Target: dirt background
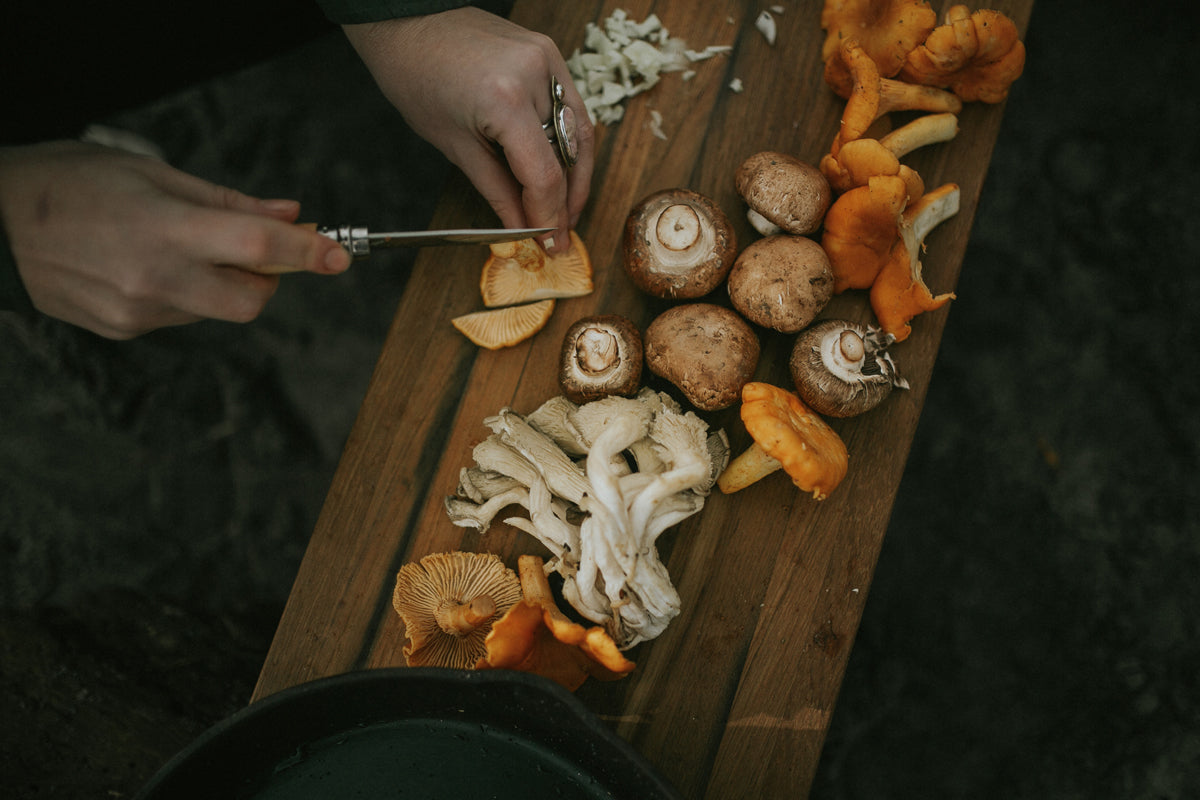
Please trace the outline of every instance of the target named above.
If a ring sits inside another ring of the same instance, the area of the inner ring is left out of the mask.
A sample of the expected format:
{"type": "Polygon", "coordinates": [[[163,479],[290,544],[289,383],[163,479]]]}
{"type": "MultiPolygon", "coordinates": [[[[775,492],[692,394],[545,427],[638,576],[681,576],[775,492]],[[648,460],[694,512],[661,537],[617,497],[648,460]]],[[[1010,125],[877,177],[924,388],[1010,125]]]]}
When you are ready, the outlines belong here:
{"type": "MultiPolygon", "coordinates": [[[[1033,11],[1027,71],[1012,93],[929,393],[813,793],[818,798],[1184,798],[1200,796],[1199,592],[1200,554],[1196,347],[1200,278],[1198,108],[1189,82],[1197,21],[1164,2],[1117,4],[1101,13],[1083,0],[1043,0],[1033,11]]],[[[0,788],[6,798],[129,797],[170,755],[247,701],[406,277],[409,254],[392,252],[336,280],[293,276],[255,324],[204,323],[114,344],[50,320],[0,315],[0,788]]],[[[219,64],[220,76],[182,74],[190,87],[93,117],[154,142],[175,166],[257,195],[300,197],[309,218],[423,227],[449,167],[390,113],[341,36],[311,21],[260,63],[219,64]]]]}

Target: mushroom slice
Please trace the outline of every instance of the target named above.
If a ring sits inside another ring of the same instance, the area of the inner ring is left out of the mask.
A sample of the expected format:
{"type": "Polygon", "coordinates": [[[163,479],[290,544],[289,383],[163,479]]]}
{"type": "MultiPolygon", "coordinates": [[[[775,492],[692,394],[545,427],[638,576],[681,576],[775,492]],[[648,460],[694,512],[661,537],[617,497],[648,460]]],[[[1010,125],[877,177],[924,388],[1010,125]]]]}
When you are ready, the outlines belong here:
{"type": "Polygon", "coordinates": [[[575,403],[584,403],[611,395],[632,396],[640,387],[643,362],[643,347],[640,333],[632,321],[620,315],[599,315],[581,318],[569,328],[564,338],[560,356],[559,383],[564,395],[575,403]]]}
{"type": "Polygon", "coordinates": [[[658,316],[648,327],[644,338],[646,368],[676,386],[693,406],[703,411],[715,411],[731,406],[737,401],[743,386],[754,374],[761,351],[759,340],[750,325],[736,312],[726,307],[708,303],[690,303],[671,307],[658,316]]]}
{"type": "Polygon", "coordinates": [[[409,641],[403,652],[408,666],[432,666],[471,669],[486,651],[485,640],[492,627],[492,619],[504,614],[521,599],[520,582],[495,554],[456,552],[428,554],[418,562],[405,564],[398,572],[393,597],[393,607],[403,620],[409,641]]]}
{"type": "Polygon", "coordinates": [[[783,231],[799,235],[808,235],[817,231],[832,201],[832,192],[828,180],[815,166],[783,153],[763,151],[749,157],[735,170],[735,187],[748,206],[747,216],[754,228],[764,236],[783,231]]]}
{"type": "Polygon", "coordinates": [[[524,597],[496,622],[485,641],[486,653],[476,664],[477,669],[509,669],[532,672],[555,681],[573,692],[589,677],[601,680],[615,680],[629,673],[636,665],[624,657],[611,637],[599,626],[585,627],[569,619],[555,603],[541,557],[523,554],[518,560],[521,587],[524,597]]]}
{"type": "Polygon", "coordinates": [[[754,442],[748,449],[731,461],[718,480],[718,487],[725,493],[733,493],[780,469],[784,469],[798,488],[811,494],[817,500],[824,500],[840,483],[848,470],[848,454],[842,439],[820,417],[806,406],[796,394],[766,383],[750,382],[742,390],[741,418],[754,442]]]}
{"type": "Polygon", "coordinates": [[[452,319],[451,323],[472,342],[487,349],[496,349],[514,345],[532,336],[543,328],[553,313],[555,299],[546,299],[531,303],[470,313],[452,319]]]}
{"type": "Polygon", "coordinates": [[[896,366],[886,349],[895,338],[874,327],[868,327],[840,319],[828,319],[817,323],[804,330],[797,338],[791,356],[789,366],[798,394],[805,403],[819,413],[840,418],[864,413],[882,402],[894,388],[909,388],[908,383],[897,374],[896,366]]]}
{"type": "Polygon", "coordinates": [[[820,244],[806,237],[779,233],[753,242],[739,255],[729,276],[727,286],[730,298],[735,308],[751,322],[784,333],[796,333],[811,323],[833,296],[834,280],[829,258],[820,244]]]}
{"type": "Polygon", "coordinates": [[[483,267],[481,279],[481,292],[484,304],[489,308],[519,304],[537,300],[583,296],[593,291],[592,268],[589,254],[580,238],[573,229],[570,233],[571,246],[561,254],[551,255],[533,238],[490,245],[490,254],[483,267]]]}
{"type": "Polygon", "coordinates": [[[623,242],[624,267],[638,289],[662,298],[694,299],[709,293],[724,280],[733,264],[737,251],[736,235],[726,215],[711,199],[686,189],[672,189],[653,193],[637,204],[627,217],[623,242]]]}

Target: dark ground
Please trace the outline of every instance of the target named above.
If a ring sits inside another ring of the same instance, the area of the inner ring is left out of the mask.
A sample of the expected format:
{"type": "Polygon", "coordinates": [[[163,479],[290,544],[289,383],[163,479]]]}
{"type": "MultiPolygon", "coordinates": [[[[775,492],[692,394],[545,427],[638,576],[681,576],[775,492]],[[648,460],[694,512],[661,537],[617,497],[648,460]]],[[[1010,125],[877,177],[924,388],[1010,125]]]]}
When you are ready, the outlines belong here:
{"type": "MultiPolygon", "coordinates": [[[[1190,79],[1197,22],[1168,3],[1114,4],[1101,13],[1083,0],[1042,0],[1033,13],[1027,69],[1011,96],[937,365],[814,790],[819,798],[1200,798],[1200,590],[1200,493],[1196,307],[1200,304],[1197,103],[1190,79]]],[[[129,796],[163,761],[214,722],[245,705],[374,363],[406,271],[375,264],[336,280],[290,277],[260,320],[246,327],[204,323],[112,344],[55,322],[0,319],[0,794],[15,798],[129,796]]],[[[342,39],[334,33],[259,65],[106,120],[155,141],[176,166],[257,195],[300,197],[309,217],[423,226],[447,167],[388,111],[342,39]]]]}

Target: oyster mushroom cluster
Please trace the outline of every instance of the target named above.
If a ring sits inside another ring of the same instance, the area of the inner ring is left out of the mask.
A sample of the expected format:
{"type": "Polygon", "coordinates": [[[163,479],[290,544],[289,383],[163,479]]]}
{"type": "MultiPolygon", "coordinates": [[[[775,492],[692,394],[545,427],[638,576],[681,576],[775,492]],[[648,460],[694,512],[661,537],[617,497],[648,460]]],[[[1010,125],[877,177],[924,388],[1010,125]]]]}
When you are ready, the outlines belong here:
{"type": "Polygon", "coordinates": [[[563,577],[563,597],[582,616],[604,627],[622,650],[660,635],[680,610],[680,598],[657,551],[656,540],[666,530],[699,512],[728,459],[728,440],[722,430],[713,431],[693,412],[684,410],[667,394],[643,388],[634,398],[615,396],[577,405],[559,394],[525,417],[508,407],[484,421],[493,432],[473,449],[475,465],[462,469],[456,494],[445,499],[446,510],[452,523],[485,532],[502,510],[522,506],[527,514],[501,520],[535,537],[551,553],[545,568],[563,577]]]}

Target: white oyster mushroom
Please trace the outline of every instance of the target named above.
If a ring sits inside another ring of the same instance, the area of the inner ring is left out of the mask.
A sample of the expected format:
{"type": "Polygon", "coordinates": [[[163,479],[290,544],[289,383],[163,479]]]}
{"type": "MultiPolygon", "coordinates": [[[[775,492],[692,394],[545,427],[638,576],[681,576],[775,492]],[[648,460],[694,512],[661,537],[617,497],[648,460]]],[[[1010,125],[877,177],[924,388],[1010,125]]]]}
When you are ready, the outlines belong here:
{"type": "Polygon", "coordinates": [[[728,440],[722,431],[710,432],[697,414],[682,411],[668,395],[644,389],[635,398],[613,397],[577,405],[564,398],[553,398],[526,418],[507,408],[484,421],[494,433],[474,448],[475,466],[462,471],[457,495],[446,500],[446,508],[455,524],[486,530],[498,511],[506,505],[523,506],[529,517],[511,516],[503,521],[537,538],[553,555],[545,567],[563,576],[563,596],[583,616],[604,626],[623,650],[659,635],[679,612],[682,603],[655,545],[661,533],[701,510],[714,478],[728,461],[728,440]],[[578,464],[571,457],[587,450],[578,464]]]}

